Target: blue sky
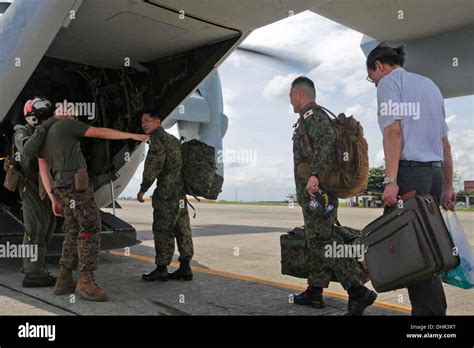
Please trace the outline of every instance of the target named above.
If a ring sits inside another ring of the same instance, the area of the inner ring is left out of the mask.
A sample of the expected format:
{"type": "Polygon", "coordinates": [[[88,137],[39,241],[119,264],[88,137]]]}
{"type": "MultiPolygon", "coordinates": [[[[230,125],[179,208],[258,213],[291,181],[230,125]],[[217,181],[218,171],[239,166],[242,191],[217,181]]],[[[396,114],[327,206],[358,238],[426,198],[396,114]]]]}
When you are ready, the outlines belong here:
{"type": "MultiPolygon", "coordinates": [[[[369,145],[369,158],[371,167],[383,164],[382,139],[376,116],[376,87],[366,80],[365,58],[359,46],[362,34],[311,12],[304,12],[254,31],[246,40],[244,44],[268,49],[284,50],[286,54],[297,56],[307,60],[318,61],[322,63],[311,71],[304,71],[297,68],[241,51],[236,51],[220,66],[219,71],[223,88],[224,112],[229,118],[229,127],[224,140],[224,148],[256,151],[257,159],[256,165],[242,164],[225,167],[225,183],[220,199],[252,201],[267,200],[282,200],[286,194],[294,192],[294,185],[292,161],[292,127],[298,116],[290,111],[288,95],[290,84],[295,77],[304,74],[315,82],[317,93],[316,101],[336,113],[352,114],[362,123],[369,145]]],[[[455,170],[462,180],[474,179],[474,154],[472,150],[474,143],[474,96],[446,99],[446,116],[450,131],[449,135],[455,159],[455,170]]],[[[131,182],[121,196],[135,196],[140,184],[142,165],[131,182]]]]}

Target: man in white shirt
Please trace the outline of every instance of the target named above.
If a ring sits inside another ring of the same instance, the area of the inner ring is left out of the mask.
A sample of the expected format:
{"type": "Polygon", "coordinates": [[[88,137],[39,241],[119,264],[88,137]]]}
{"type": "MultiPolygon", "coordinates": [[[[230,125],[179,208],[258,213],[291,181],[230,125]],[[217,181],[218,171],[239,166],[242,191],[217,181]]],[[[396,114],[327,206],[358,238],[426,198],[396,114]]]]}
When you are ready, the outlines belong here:
{"type": "MultiPolygon", "coordinates": [[[[377,86],[378,114],[378,122],[383,134],[383,144],[386,168],[385,187],[382,199],[390,207],[397,203],[397,196],[413,190],[419,195],[428,194],[436,198],[445,209],[454,210],[455,196],[453,188],[453,166],[450,146],[447,135],[448,129],[445,119],[444,99],[439,89],[429,78],[405,71],[403,67],[405,54],[402,46],[394,48],[382,43],[369,53],[367,61],[368,80],[377,86]]],[[[412,306],[412,315],[446,315],[447,304],[441,280],[436,276],[407,288],[412,306]]]]}

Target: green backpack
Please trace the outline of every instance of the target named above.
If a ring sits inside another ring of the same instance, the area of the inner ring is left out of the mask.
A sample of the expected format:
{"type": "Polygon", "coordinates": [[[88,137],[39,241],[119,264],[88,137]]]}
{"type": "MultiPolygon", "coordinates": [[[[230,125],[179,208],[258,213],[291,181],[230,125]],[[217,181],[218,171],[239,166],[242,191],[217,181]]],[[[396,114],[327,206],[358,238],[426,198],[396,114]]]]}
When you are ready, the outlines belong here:
{"type": "Polygon", "coordinates": [[[217,199],[222,189],[224,178],[215,172],[217,169],[215,155],[215,148],[204,143],[196,139],[184,142],[184,138],[182,138],[183,177],[185,190],[185,193],[194,197],[199,200],[197,196],[212,200],[217,199]]]}

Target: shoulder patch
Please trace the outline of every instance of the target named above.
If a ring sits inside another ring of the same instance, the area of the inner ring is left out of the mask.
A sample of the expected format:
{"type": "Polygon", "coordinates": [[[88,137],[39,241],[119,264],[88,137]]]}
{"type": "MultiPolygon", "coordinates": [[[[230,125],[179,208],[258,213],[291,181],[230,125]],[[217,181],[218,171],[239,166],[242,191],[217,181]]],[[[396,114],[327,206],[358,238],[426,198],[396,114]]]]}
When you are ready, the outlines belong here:
{"type": "Polygon", "coordinates": [[[305,119],[310,116],[314,114],[313,110],[311,109],[309,110],[303,115],[304,119],[305,119]]]}

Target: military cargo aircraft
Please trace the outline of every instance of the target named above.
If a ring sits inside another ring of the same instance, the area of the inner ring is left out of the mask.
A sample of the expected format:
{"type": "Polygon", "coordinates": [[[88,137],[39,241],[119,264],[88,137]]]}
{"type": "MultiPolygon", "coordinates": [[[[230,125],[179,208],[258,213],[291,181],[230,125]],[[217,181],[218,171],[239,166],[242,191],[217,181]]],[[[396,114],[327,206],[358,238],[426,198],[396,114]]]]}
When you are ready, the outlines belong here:
{"type": "MultiPolygon", "coordinates": [[[[168,116],[164,123],[167,128],[177,124],[180,135],[188,139],[198,138],[220,150],[227,127],[227,118],[223,112],[222,93],[217,68],[256,29],[307,9],[365,34],[361,47],[366,54],[379,42],[384,40],[403,42],[410,58],[406,69],[428,76],[436,82],[446,98],[473,94],[474,51],[472,46],[474,2],[467,0],[446,1],[440,0],[364,0],[351,2],[340,0],[62,0],[15,0],[0,2],[0,158],[9,153],[14,124],[22,122],[21,110],[25,101],[35,95],[47,96],[53,103],[67,102],[93,104],[95,113],[84,120],[97,127],[108,127],[131,132],[140,132],[140,122],[137,112],[144,107],[153,108],[168,116]]],[[[117,207],[115,200],[129,183],[145,154],[145,145],[127,141],[108,141],[85,139],[82,145],[99,207],[117,207]]],[[[23,233],[19,196],[0,187],[0,240],[21,241],[23,233]]],[[[130,225],[110,213],[103,213],[102,249],[127,247],[136,243],[136,232],[130,225]]],[[[50,253],[57,254],[61,251],[62,235],[59,225],[50,253]]],[[[0,167],[0,183],[6,173],[0,167]]],[[[247,51],[254,52],[259,48],[247,47],[247,51]]],[[[221,163],[217,170],[224,172],[221,163]]]]}

